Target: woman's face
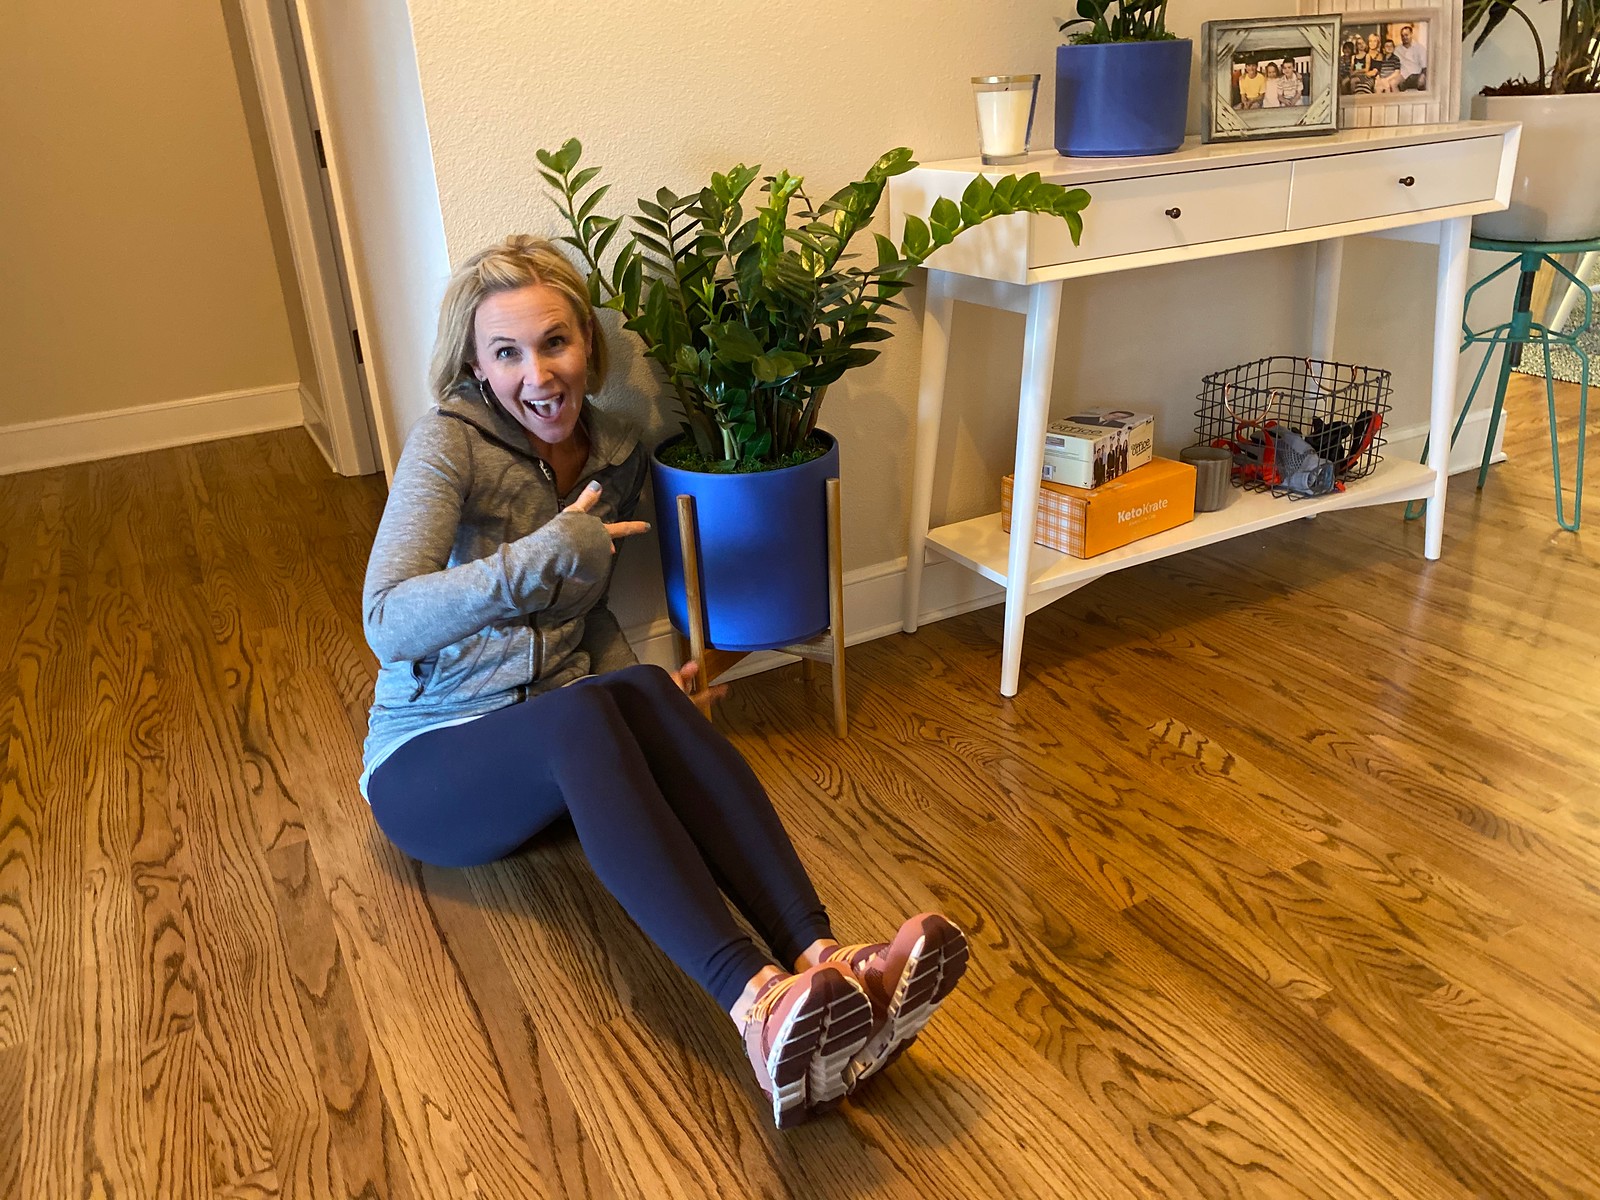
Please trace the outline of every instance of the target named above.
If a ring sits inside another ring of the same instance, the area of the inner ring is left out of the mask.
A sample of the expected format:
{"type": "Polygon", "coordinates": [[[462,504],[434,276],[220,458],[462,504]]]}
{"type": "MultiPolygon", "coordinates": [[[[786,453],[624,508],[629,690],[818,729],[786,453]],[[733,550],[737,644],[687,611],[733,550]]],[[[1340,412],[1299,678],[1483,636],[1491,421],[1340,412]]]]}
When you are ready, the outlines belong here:
{"type": "Polygon", "coordinates": [[[1380,40],[1377,34],[1369,34],[1367,37],[1367,47],[1369,52],[1376,53],[1380,47],[1380,40]]]}
{"type": "Polygon", "coordinates": [[[554,445],[571,439],[581,413],[588,376],[590,348],[594,331],[580,322],[567,298],[549,286],[538,284],[490,295],[480,305],[474,317],[474,375],[488,386],[500,406],[539,443],[554,445]]]}
{"type": "Polygon", "coordinates": [[[1268,63],[1265,69],[1265,73],[1267,78],[1271,79],[1279,77],[1279,71],[1277,65],[1273,63],[1268,63]]]}

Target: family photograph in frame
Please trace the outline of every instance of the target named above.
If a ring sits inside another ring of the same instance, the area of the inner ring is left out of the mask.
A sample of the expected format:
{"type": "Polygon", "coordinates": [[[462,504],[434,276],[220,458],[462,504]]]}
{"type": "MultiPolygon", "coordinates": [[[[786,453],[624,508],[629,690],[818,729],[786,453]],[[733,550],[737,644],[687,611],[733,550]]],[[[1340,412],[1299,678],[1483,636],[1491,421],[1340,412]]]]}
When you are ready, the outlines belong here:
{"type": "Polygon", "coordinates": [[[1338,76],[1341,18],[1337,14],[1324,16],[1289,16],[1205,22],[1202,33],[1202,141],[1232,141],[1316,135],[1337,132],[1339,112],[1338,76]]]}
{"type": "Polygon", "coordinates": [[[1450,122],[1461,116],[1462,10],[1460,2],[1442,3],[1437,0],[1300,0],[1299,10],[1306,15],[1340,15],[1339,74],[1340,129],[1450,122]]]}
{"type": "Polygon", "coordinates": [[[1341,30],[1339,60],[1339,90],[1341,101],[1348,104],[1389,104],[1431,100],[1436,92],[1430,82],[1431,55],[1438,15],[1437,9],[1398,9],[1346,14],[1341,30]]]}

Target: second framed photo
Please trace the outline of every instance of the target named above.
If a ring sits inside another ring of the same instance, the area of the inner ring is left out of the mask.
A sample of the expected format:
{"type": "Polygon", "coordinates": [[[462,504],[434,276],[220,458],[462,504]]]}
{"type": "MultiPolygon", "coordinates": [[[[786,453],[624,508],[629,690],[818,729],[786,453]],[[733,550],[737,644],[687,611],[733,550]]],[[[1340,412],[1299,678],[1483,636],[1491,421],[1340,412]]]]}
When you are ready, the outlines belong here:
{"type": "Polygon", "coordinates": [[[1435,0],[1432,7],[1410,7],[1405,0],[1301,0],[1301,11],[1308,14],[1341,11],[1342,29],[1339,50],[1340,127],[1356,128],[1454,121],[1459,115],[1462,0],[1435,0]]]}
{"type": "Polygon", "coordinates": [[[1293,16],[1205,22],[1202,33],[1202,140],[1208,142],[1250,140],[1334,133],[1339,127],[1339,47],[1341,43],[1341,19],[1337,16],[1293,16]]]}

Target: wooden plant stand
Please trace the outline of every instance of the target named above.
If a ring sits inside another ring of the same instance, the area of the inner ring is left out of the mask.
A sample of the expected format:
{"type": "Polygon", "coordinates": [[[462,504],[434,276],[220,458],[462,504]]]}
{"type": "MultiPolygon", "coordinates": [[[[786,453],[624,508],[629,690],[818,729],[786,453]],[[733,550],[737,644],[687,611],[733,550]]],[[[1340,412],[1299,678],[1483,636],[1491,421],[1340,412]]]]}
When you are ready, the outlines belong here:
{"type": "MultiPolygon", "coordinates": [[[[826,480],[829,569],[829,629],[806,641],[777,649],[801,657],[804,679],[812,680],[815,661],[830,664],[835,731],[840,738],[847,734],[844,662],[844,633],[840,496],[840,479],[833,477],[826,480]]],[[[699,666],[696,690],[707,687],[751,652],[722,650],[709,644],[700,578],[697,522],[694,497],[687,495],[677,496],[677,507],[689,633],[687,640],[675,630],[673,634],[679,661],[693,661],[699,666]]]]}

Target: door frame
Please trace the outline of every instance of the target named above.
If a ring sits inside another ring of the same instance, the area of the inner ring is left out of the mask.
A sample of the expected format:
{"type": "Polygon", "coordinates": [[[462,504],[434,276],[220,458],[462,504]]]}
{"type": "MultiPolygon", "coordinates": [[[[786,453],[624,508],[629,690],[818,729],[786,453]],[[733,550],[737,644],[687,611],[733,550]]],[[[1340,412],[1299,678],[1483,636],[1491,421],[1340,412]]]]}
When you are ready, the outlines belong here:
{"type": "MultiPolygon", "coordinates": [[[[290,23],[292,17],[282,0],[241,0],[240,4],[308,330],[329,445],[323,448],[334,470],[343,475],[365,475],[382,469],[373,426],[380,418],[363,393],[361,371],[349,325],[328,209],[322,189],[314,119],[304,94],[290,23]]],[[[354,279],[353,263],[346,263],[347,273],[354,279]]],[[[349,255],[349,236],[341,239],[349,255]]]]}

